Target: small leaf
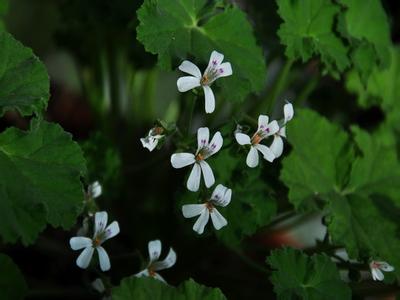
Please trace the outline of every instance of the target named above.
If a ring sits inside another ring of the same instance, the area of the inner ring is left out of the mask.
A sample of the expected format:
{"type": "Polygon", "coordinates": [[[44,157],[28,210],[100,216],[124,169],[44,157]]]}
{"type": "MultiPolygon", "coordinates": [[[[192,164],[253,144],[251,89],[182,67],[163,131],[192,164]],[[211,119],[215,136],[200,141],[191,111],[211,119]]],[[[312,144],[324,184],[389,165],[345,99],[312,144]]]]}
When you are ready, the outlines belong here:
{"type": "Polygon", "coordinates": [[[298,250],[287,248],[283,249],[275,250],[267,260],[270,265],[275,271],[272,272],[271,280],[274,286],[274,292],[278,295],[278,299],[286,300],[300,298],[298,299],[318,300],[322,299],[331,300],[338,300],[351,299],[351,290],[341,279],[335,264],[331,260],[327,255],[318,255],[308,256],[298,250]]]}
{"type": "Polygon", "coordinates": [[[6,255],[0,253],[0,299],[5,300],[23,300],[28,290],[28,288],[24,278],[17,265],[6,255]]]}

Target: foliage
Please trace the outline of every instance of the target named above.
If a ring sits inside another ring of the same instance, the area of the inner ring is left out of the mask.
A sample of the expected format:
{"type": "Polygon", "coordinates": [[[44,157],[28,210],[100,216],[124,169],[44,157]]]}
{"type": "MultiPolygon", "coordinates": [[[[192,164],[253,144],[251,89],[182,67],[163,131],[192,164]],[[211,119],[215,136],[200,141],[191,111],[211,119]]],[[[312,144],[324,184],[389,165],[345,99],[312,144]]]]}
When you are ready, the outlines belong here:
{"type": "Polygon", "coordinates": [[[28,289],[27,285],[21,272],[12,260],[7,256],[3,254],[0,254],[0,267],[2,271],[0,274],[0,298],[6,300],[17,300],[24,299],[28,289]]]}

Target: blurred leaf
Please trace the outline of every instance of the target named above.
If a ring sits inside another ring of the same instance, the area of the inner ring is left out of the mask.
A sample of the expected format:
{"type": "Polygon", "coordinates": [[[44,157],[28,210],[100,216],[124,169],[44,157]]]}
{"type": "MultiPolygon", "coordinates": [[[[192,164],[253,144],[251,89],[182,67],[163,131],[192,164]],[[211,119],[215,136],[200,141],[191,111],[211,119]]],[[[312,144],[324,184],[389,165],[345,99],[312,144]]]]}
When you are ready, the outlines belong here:
{"type": "Polygon", "coordinates": [[[197,283],[191,279],[182,283],[176,288],[152,278],[137,278],[132,276],[122,280],[120,286],[113,289],[112,296],[113,300],[127,300],[131,299],[140,300],[145,300],[149,299],[156,300],[190,300],[194,299],[215,300],[227,299],[225,297],[219,289],[206,287],[197,283]]]}
{"type": "Polygon", "coordinates": [[[302,1],[296,0],[278,0],[278,12],[284,22],[279,29],[278,34],[282,42],[286,47],[286,56],[290,59],[297,59],[301,58],[303,62],[308,61],[313,55],[320,55],[321,59],[328,71],[335,75],[337,71],[341,72],[350,65],[347,55],[347,50],[341,40],[337,37],[333,31],[335,16],[339,11],[340,7],[334,4],[329,0],[306,0],[302,1]]]}
{"type": "Polygon", "coordinates": [[[248,93],[260,91],[264,84],[266,71],[264,58],[261,49],[257,46],[250,24],[245,15],[239,8],[228,6],[221,12],[215,7],[206,6],[206,1],[178,0],[179,1],[160,0],[152,1],[146,0],[137,13],[140,23],[137,29],[137,39],[143,43],[147,51],[158,55],[159,66],[168,69],[184,60],[192,56],[196,58],[196,63],[208,63],[211,52],[217,50],[225,55],[225,60],[231,62],[234,75],[221,79],[216,82],[220,87],[225,97],[234,100],[243,100],[248,93]]]}
{"type": "Polygon", "coordinates": [[[340,190],[344,178],[339,178],[338,174],[345,174],[341,165],[337,163],[339,158],[347,157],[349,154],[347,145],[348,141],[348,136],[341,128],[310,110],[299,110],[296,117],[287,125],[288,141],[293,145],[293,151],[283,161],[283,166],[280,178],[289,188],[289,200],[297,208],[314,206],[313,197],[319,197],[325,199],[327,195],[340,190]]]}
{"type": "Polygon", "coordinates": [[[25,47],[6,32],[0,32],[0,57],[2,58],[0,62],[0,117],[8,110],[16,109],[24,116],[31,115],[32,113],[41,114],[43,110],[47,107],[47,103],[49,98],[49,80],[45,66],[32,52],[30,48],[25,47]]]}
{"type": "Polygon", "coordinates": [[[334,299],[340,300],[347,299],[351,299],[351,290],[340,278],[340,274],[335,265],[327,255],[318,255],[308,256],[298,250],[287,248],[274,250],[271,255],[267,260],[270,265],[275,271],[272,272],[271,280],[274,286],[274,292],[278,295],[278,299],[286,300],[295,299],[309,299],[307,300],[334,299]]]}
{"type": "Polygon", "coordinates": [[[0,299],[5,300],[19,300],[24,298],[28,290],[28,288],[24,278],[17,265],[6,255],[0,253],[0,270],[3,272],[0,272],[0,299]]]}
{"type": "Polygon", "coordinates": [[[33,243],[38,234],[45,226],[47,222],[56,227],[60,226],[67,229],[73,225],[83,206],[83,192],[80,177],[85,171],[85,161],[78,145],[71,140],[71,135],[67,133],[58,125],[42,121],[33,120],[29,131],[25,132],[15,128],[9,128],[0,135],[0,173],[8,175],[0,177],[0,214],[2,222],[0,229],[0,234],[5,242],[15,242],[20,238],[25,245],[33,243]]]}
{"type": "Polygon", "coordinates": [[[4,26],[5,27],[3,19],[6,14],[7,14],[9,5],[8,0],[0,0],[0,30],[4,30],[4,26]]]}

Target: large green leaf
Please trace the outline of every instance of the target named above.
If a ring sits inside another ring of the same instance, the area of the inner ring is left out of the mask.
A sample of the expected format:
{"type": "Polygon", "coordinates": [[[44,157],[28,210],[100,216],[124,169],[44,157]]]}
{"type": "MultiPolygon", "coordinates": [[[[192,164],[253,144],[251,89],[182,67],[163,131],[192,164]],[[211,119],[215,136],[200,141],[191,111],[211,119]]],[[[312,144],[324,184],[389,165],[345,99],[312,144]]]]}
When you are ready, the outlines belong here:
{"type": "Polygon", "coordinates": [[[15,264],[9,257],[5,255],[0,253],[0,299],[5,300],[18,300],[23,299],[27,292],[28,288],[23,276],[18,268],[15,264]]]}
{"type": "Polygon", "coordinates": [[[7,242],[14,242],[20,238],[24,244],[32,243],[47,222],[54,226],[61,226],[66,229],[73,225],[83,206],[83,192],[80,177],[85,171],[85,161],[78,145],[71,140],[71,136],[63,131],[59,125],[34,120],[29,131],[25,132],[15,128],[9,128],[0,135],[0,173],[6,175],[0,177],[0,216],[2,223],[0,230],[0,236],[7,242]]]}
{"type": "Polygon", "coordinates": [[[297,299],[314,300],[327,299],[325,300],[334,299],[340,300],[351,299],[351,290],[341,279],[335,264],[331,260],[328,256],[320,255],[307,256],[300,251],[288,248],[278,250],[274,250],[267,261],[274,270],[272,273],[271,280],[274,285],[274,290],[278,296],[278,299],[284,300],[297,299]]]}
{"type": "Polygon", "coordinates": [[[315,55],[319,55],[326,68],[334,74],[338,71],[342,71],[348,67],[350,63],[347,56],[347,50],[343,43],[335,34],[333,30],[334,24],[335,16],[341,9],[330,0],[278,0],[278,13],[284,21],[278,32],[281,41],[286,47],[286,56],[291,59],[297,59],[301,58],[303,62],[308,60],[315,55]]]}
{"type": "Polygon", "coordinates": [[[222,300],[226,298],[218,288],[212,288],[206,287],[197,283],[191,279],[182,283],[176,288],[161,282],[152,278],[137,278],[132,276],[122,280],[120,286],[113,289],[112,294],[112,300],[129,300],[133,299],[138,300],[145,300],[149,299],[156,300],[192,300],[196,299],[213,300],[222,300]]]}
{"type": "Polygon", "coordinates": [[[241,100],[250,92],[259,91],[263,87],[266,71],[264,58],[261,49],[256,45],[256,41],[253,35],[251,26],[243,12],[237,7],[228,6],[222,11],[212,6],[206,5],[207,1],[179,0],[175,1],[165,0],[146,0],[138,12],[139,25],[137,29],[137,39],[143,43],[147,51],[158,55],[159,64],[163,67],[168,69],[182,60],[194,57],[197,63],[207,64],[212,51],[217,50],[225,55],[225,60],[231,62],[233,70],[233,75],[216,81],[221,88],[224,95],[230,99],[241,100]]]}
{"type": "Polygon", "coordinates": [[[280,178],[289,188],[289,200],[298,208],[305,206],[314,206],[313,197],[323,198],[332,193],[340,190],[344,180],[339,174],[346,174],[346,169],[337,161],[345,161],[349,154],[347,145],[348,141],[348,135],[336,125],[331,123],[327,120],[311,110],[299,110],[295,118],[287,125],[288,137],[288,141],[293,145],[293,150],[288,157],[283,160],[283,167],[280,178]]]}
{"type": "Polygon", "coordinates": [[[29,48],[25,47],[6,32],[0,32],[0,55],[1,59],[0,64],[0,117],[8,110],[16,109],[24,116],[34,113],[40,113],[46,108],[49,96],[49,79],[44,65],[32,52],[29,48]]]}

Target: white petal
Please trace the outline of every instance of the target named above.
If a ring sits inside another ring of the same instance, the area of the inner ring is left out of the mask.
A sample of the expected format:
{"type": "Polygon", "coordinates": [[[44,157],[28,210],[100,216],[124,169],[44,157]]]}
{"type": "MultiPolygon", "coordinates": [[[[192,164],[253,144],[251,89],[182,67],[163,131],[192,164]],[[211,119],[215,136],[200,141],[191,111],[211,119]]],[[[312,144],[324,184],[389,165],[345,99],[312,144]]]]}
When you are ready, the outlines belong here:
{"type": "Polygon", "coordinates": [[[270,118],[266,115],[260,115],[258,119],[258,130],[262,130],[266,128],[267,128],[269,119],[270,118]]]}
{"type": "Polygon", "coordinates": [[[225,207],[226,206],[230,203],[231,199],[232,191],[233,190],[229,189],[221,184],[219,184],[214,190],[210,199],[211,199],[213,203],[217,204],[217,205],[225,207]]]}
{"type": "Polygon", "coordinates": [[[258,144],[254,146],[254,147],[263,154],[263,158],[268,161],[271,162],[275,159],[275,155],[274,154],[267,146],[259,144],[258,144]]]}
{"type": "Polygon", "coordinates": [[[106,271],[110,270],[111,266],[109,257],[107,253],[103,247],[100,246],[96,248],[97,250],[100,264],[100,268],[103,272],[106,271]]]}
{"type": "Polygon", "coordinates": [[[107,224],[108,219],[108,215],[107,212],[103,211],[101,212],[96,212],[95,217],[95,235],[96,235],[100,232],[104,231],[105,228],[107,224]]]}
{"type": "Polygon", "coordinates": [[[143,270],[138,273],[137,273],[133,276],[138,277],[148,277],[149,275],[148,269],[147,268],[143,270]]]}
{"type": "Polygon", "coordinates": [[[380,269],[374,268],[371,271],[373,280],[376,281],[374,280],[382,281],[384,279],[384,275],[380,269]]]}
{"type": "Polygon", "coordinates": [[[202,76],[200,71],[198,67],[193,63],[189,61],[186,60],[181,63],[181,65],[177,68],[182,71],[194,76],[194,77],[201,78],[202,76]]]}
{"type": "Polygon", "coordinates": [[[272,135],[278,132],[280,128],[276,120],[275,120],[268,124],[268,125],[264,130],[265,133],[267,133],[267,136],[272,135]]]}
{"type": "Polygon", "coordinates": [[[213,224],[215,229],[218,230],[227,225],[227,222],[225,218],[219,213],[217,209],[213,208],[212,212],[210,213],[212,221],[213,224]]]}
{"type": "Polygon", "coordinates": [[[171,247],[170,250],[167,256],[164,260],[157,262],[154,263],[153,266],[156,271],[157,271],[169,268],[173,266],[176,262],[177,258],[177,256],[175,252],[171,247]]]}
{"type": "Polygon", "coordinates": [[[142,143],[143,147],[148,149],[150,152],[154,150],[155,149],[157,145],[159,140],[153,137],[149,137],[145,138],[141,138],[140,140],[142,143]]]}
{"type": "Polygon", "coordinates": [[[86,269],[88,266],[92,258],[94,250],[94,248],[90,246],[90,247],[85,248],[79,256],[76,261],[77,266],[83,269],[86,269]]]}
{"type": "Polygon", "coordinates": [[[70,245],[73,250],[79,250],[88,247],[92,245],[92,241],[90,238],[84,237],[74,237],[70,239],[70,245]]]}
{"type": "Polygon", "coordinates": [[[155,273],[153,278],[154,278],[166,284],[167,284],[167,283],[163,277],[157,273],[155,273]]]}
{"type": "Polygon", "coordinates": [[[182,212],[184,217],[187,218],[191,218],[200,215],[204,209],[206,209],[205,205],[203,204],[188,204],[182,206],[182,212]]]}
{"type": "Polygon", "coordinates": [[[218,77],[226,77],[232,75],[232,68],[230,63],[228,62],[224,62],[226,63],[222,63],[218,68],[218,77]]]}
{"type": "Polygon", "coordinates": [[[113,237],[119,234],[120,230],[119,225],[117,221],[113,221],[106,229],[105,232],[104,241],[113,237]]]}
{"type": "Polygon", "coordinates": [[[201,166],[200,168],[199,164],[195,163],[190,174],[187,182],[187,186],[188,190],[195,192],[198,191],[200,183],[201,175],[201,166]]]}
{"type": "Polygon", "coordinates": [[[215,182],[215,180],[212,169],[211,168],[208,163],[204,161],[200,161],[200,166],[202,171],[205,184],[207,188],[211,187],[215,182]]]}
{"type": "Polygon", "coordinates": [[[202,127],[198,129],[197,134],[198,146],[198,150],[208,145],[209,141],[209,128],[205,127],[202,127]]]}
{"type": "Polygon", "coordinates": [[[251,147],[246,159],[246,163],[249,167],[253,168],[257,166],[259,162],[259,158],[257,150],[253,146],[251,147]]]}
{"type": "Polygon", "coordinates": [[[105,287],[103,281],[99,278],[97,278],[97,279],[93,281],[91,285],[92,285],[93,289],[100,293],[106,292],[105,291],[105,287]]]}
{"type": "Polygon", "coordinates": [[[208,66],[207,68],[209,68],[217,66],[221,64],[224,58],[224,55],[214,50],[211,54],[208,66]]]}
{"type": "Polygon", "coordinates": [[[245,134],[241,133],[236,133],[235,136],[235,138],[238,143],[238,144],[242,145],[246,145],[251,144],[251,140],[249,136],[245,134]]]}
{"type": "Polygon", "coordinates": [[[91,184],[90,184],[88,188],[89,194],[92,198],[96,198],[100,196],[102,193],[102,187],[98,181],[96,181],[91,184]]]}
{"type": "Polygon", "coordinates": [[[381,261],[376,262],[379,264],[379,268],[384,271],[387,272],[389,272],[394,271],[394,267],[390,265],[387,262],[381,261]]]}
{"type": "Polygon", "coordinates": [[[162,245],[160,240],[153,240],[148,243],[148,249],[150,262],[152,262],[157,261],[160,256],[162,248],[162,245]]]}
{"type": "Polygon", "coordinates": [[[270,149],[273,153],[276,158],[280,157],[282,155],[283,151],[283,140],[279,135],[275,135],[274,138],[274,139],[270,147],[270,149]]]}
{"type": "Polygon", "coordinates": [[[284,124],[285,124],[290,121],[293,117],[294,116],[294,112],[293,105],[290,103],[288,103],[284,105],[284,124]]]}
{"type": "Polygon", "coordinates": [[[286,127],[284,126],[285,127],[281,127],[277,133],[279,135],[282,137],[286,137],[286,127]]]}
{"type": "Polygon", "coordinates": [[[223,139],[221,134],[218,130],[214,135],[212,139],[209,144],[209,152],[207,156],[205,157],[207,158],[216,153],[220,150],[223,144],[223,139]]]}
{"type": "Polygon", "coordinates": [[[193,227],[193,230],[199,234],[201,234],[204,232],[204,228],[206,225],[209,219],[209,210],[207,209],[205,210],[204,210],[200,216],[196,221],[193,227]]]}
{"type": "Polygon", "coordinates": [[[207,85],[203,85],[203,87],[205,98],[205,112],[207,113],[211,113],[214,111],[215,107],[215,97],[211,88],[207,85]]]}
{"type": "Polygon", "coordinates": [[[230,189],[228,189],[225,194],[223,199],[221,200],[223,201],[218,202],[219,205],[223,207],[227,206],[231,201],[232,194],[232,190],[230,189]]]}
{"type": "Polygon", "coordinates": [[[197,87],[200,86],[200,79],[192,76],[183,76],[185,77],[180,77],[177,81],[177,87],[180,92],[185,92],[192,89],[197,87]]]}
{"type": "Polygon", "coordinates": [[[195,156],[191,153],[176,153],[171,156],[171,165],[175,168],[182,168],[192,164],[195,163],[195,156]]]}

